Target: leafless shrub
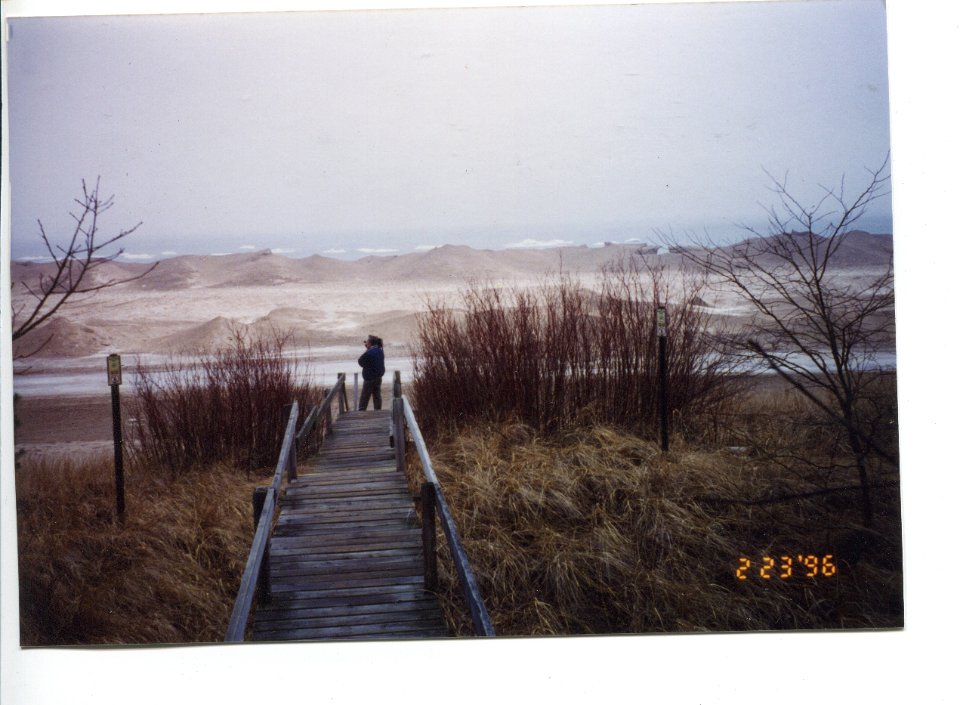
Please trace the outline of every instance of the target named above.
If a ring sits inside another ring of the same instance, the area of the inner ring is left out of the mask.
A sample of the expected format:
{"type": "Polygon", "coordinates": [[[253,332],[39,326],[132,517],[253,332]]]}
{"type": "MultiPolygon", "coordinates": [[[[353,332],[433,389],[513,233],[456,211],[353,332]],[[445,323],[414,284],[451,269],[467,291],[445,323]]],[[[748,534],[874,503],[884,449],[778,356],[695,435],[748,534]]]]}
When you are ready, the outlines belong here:
{"type": "Polygon", "coordinates": [[[696,303],[702,284],[682,276],[674,281],[663,268],[634,258],[604,272],[599,294],[564,276],[542,283],[538,289],[504,289],[474,285],[463,293],[463,314],[440,306],[429,306],[419,321],[419,343],[415,352],[415,392],[422,423],[427,427],[477,420],[516,420],[544,431],[587,423],[610,423],[652,434],[657,424],[658,346],[655,311],[659,303],[667,306],[669,322],[667,360],[669,379],[669,407],[675,420],[693,428],[702,413],[726,399],[733,390],[734,378],[725,374],[729,366],[724,350],[716,345],[707,311],[696,303]]]}
{"type": "Polygon", "coordinates": [[[273,337],[255,336],[234,330],[230,344],[213,352],[200,355],[198,361],[191,364],[185,361],[154,371],[138,366],[136,392],[136,439],[146,462],[178,471],[204,464],[229,460],[248,468],[262,467],[276,461],[285,426],[284,407],[297,399],[303,408],[316,399],[308,385],[298,379],[295,362],[283,355],[286,336],[275,333],[273,337]]]}

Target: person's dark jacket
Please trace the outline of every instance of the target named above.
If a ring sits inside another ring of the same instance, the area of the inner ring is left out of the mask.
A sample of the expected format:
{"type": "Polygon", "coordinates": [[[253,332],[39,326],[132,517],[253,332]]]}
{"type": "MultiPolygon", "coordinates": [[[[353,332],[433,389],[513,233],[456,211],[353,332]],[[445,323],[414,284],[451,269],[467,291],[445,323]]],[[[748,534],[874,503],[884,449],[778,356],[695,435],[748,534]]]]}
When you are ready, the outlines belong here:
{"type": "Polygon", "coordinates": [[[382,348],[378,346],[371,346],[359,357],[358,362],[362,369],[362,378],[369,381],[382,378],[385,373],[384,353],[382,348]]]}

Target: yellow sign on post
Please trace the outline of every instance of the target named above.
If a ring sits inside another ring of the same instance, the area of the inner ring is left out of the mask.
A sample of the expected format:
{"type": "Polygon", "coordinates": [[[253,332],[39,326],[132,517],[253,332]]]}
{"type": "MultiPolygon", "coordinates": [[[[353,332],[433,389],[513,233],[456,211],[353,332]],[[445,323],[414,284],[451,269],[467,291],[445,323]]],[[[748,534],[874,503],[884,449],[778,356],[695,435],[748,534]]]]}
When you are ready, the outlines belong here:
{"type": "Polygon", "coordinates": [[[107,366],[108,384],[111,386],[122,384],[121,357],[117,354],[110,354],[107,359],[107,366]]]}

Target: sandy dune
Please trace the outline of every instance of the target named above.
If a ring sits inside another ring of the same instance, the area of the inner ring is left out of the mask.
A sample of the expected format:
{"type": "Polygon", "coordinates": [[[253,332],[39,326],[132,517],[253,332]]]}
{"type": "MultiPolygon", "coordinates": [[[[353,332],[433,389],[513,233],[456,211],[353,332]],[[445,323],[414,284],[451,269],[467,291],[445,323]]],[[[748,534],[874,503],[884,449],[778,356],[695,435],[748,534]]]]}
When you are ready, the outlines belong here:
{"type": "MultiPolygon", "coordinates": [[[[267,251],[223,256],[184,256],[165,260],[143,278],[74,299],[43,326],[15,343],[15,355],[30,352],[49,340],[40,352],[26,360],[15,360],[15,368],[34,377],[45,375],[70,380],[68,372],[101,370],[104,356],[117,351],[128,360],[145,356],[157,361],[176,354],[192,354],[217,348],[238,328],[269,334],[276,332],[293,334],[287,347],[308,350],[311,358],[351,362],[362,350],[361,341],[369,332],[382,336],[393,358],[408,357],[416,334],[418,314],[431,302],[458,304],[460,292],[471,282],[497,286],[531,286],[559,272],[574,276],[587,286],[595,285],[598,272],[632,254],[645,253],[675,272],[680,262],[677,254],[656,255],[654,249],[643,245],[611,245],[599,248],[573,247],[544,250],[479,251],[465,246],[444,246],[430,251],[390,257],[368,257],[355,261],[341,261],[316,255],[296,260],[267,251]]],[[[876,272],[892,255],[892,238],[858,233],[849,237],[849,250],[844,253],[844,276],[855,282],[876,272]]],[[[11,268],[13,309],[31,306],[29,289],[51,265],[13,262],[11,268]]],[[[731,292],[711,291],[704,294],[705,302],[719,317],[734,321],[747,311],[731,292]]],[[[145,272],[149,265],[108,262],[94,271],[98,282],[127,278],[145,272]]],[[[41,396],[78,394],[68,381],[44,386],[41,396]]],[[[16,442],[57,442],[38,431],[21,429],[16,442]]],[[[102,440],[102,433],[72,434],[71,442],[102,440]]],[[[31,400],[32,418],[43,418],[43,412],[31,400]]],[[[58,401],[47,401],[49,414],[57,415],[58,401]]]]}
{"type": "MultiPolygon", "coordinates": [[[[355,261],[341,261],[316,255],[296,260],[266,251],[224,256],[184,256],[161,261],[153,271],[140,279],[77,298],[43,326],[17,343],[14,354],[28,352],[51,339],[34,360],[104,353],[191,353],[217,347],[239,326],[262,332],[293,332],[295,343],[315,349],[356,344],[369,332],[377,333],[389,343],[406,346],[416,336],[416,313],[424,310],[428,302],[456,302],[458,292],[470,282],[525,286],[562,271],[590,285],[601,269],[636,253],[650,254],[654,249],[644,245],[611,245],[599,248],[572,247],[543,250],[477,250],[464,246],[446,246],[425,252],[388,257],[368,257],[355,261]]],[[[852,281],[872,273],[892,256],[892,239],[888,236],[852,233],[845,243],[843,263],[852,281]]],[[[31,305],[28,289],[50,265],[12,263],[13,310],[31,305]]],[[[128,278],[146,271],[148,265],[111,262],[95,270],[97,281],[128,278]]],[[[715,292],[707,303],[728,316],[739,313],[734,297],[715,292]]],[[[679,255],[671,254],[653,257],[673,269],[679,265],[679,255]]]]}
{"type": "MultiPolygon", "coordinates": [[[[389,342],[409,343],[416,329],[416,312],[424,310],[427,301],[448,301],[470,280],[522,285],[559,270],[590,276],[605,264],[636,251],[636,247],[565,248],[561,251],[480,251],[465,247],[447,246],[426,252],[392,257],[368,257],[351,263],[318,256],[295,260],[268,252],[210,257],[184,256],[162,261],[145,277],[74,300],[45,325],[17,343],[17,353],[30,351],[52,336],[39,357],[81,356],[107,352],[134,353],[194,352],[221,344],[236,326],[249,326],[258,331],[293,331],[298,344],[320,347],[358,342],[369,332],[377,332],[389,342]]],[[[34,284],[46,265],[13,263],[14,306],[31,304],[25,285],[34,284]]],[[[146,271],[146,266],[112,262],[96,270],[97,281],[127,278],[146,271]]]]}

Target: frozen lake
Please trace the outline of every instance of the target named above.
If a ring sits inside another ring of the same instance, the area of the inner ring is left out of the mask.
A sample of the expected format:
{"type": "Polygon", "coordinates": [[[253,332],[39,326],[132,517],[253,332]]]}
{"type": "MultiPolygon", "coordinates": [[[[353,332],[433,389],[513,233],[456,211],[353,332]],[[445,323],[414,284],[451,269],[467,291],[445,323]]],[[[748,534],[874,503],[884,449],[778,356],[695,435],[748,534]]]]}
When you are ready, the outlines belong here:
{"type": "MultiPolygon", "coordinates": [[[[83,358],[25,361],[15,364],[14,391],[22,396],[86,396],[109,394],[106,372],[106,355],[97,355],[83,358]]],[[[339,372],[346,372],[348,390],[352,389],[354,372],[360,373],[356,357],[345,357],[353,351],[345,347],[313,351],[304,357],[293,351],[286,356],[295,361],[298,375],[318,386],[328,386],[334,383],[339,372]]],[[[175,359],[158,355],[131,356],[123,358],[123,383],[120,391],[132,393],[137,381],[137,358],[144,367],[157,369],[175,359]]],[[[403,381],[412,380],[413,360],[410,356],[387,357],[387,374],[384,380],[385,385],[391,383],[394,371],[399,370],[403,381]]],[[[191,364],[196,362],[195,358],[176,358],[176,361],[191,364]]]]}
{"type": "MultiPolygon", "coordinates": [[[[105,356],[98,355],[81,358],[15,363],[14,391],[23,396],[77,396],[108,394],[105,356]]],[[[292,350],[288,356],[296,362],[298,375],[318,386],[328,386],[334,383],[337,373],[346,372],[348,389],[352,389],[354,373],[360,373],[355,357],[347,357],[354,349],[343,346],[338,348],[329,348],[302,355],[292,350]]],[[[409,356],[387,357],[387,374],[383,383],[390,384],[395,369],[400,371],[402,380],[409,382],[413,376],[413,358],[409,356]]],[[[124,359],[124,366],[122,391],[132,392],[136,382],[136,355],[124,359]]],[[[869,369],[896,370],[896,355],[893,351],[876,354],[869,369]]],[[[146,368],[159,368],[173,359],[156,355],[140,355],[139,360],[146,368]]],[[[197,360],[188,358],[176,358],[188,364],[197,360]]],[[[767,368],[760,373],[774,374],[767,368]]]]}

